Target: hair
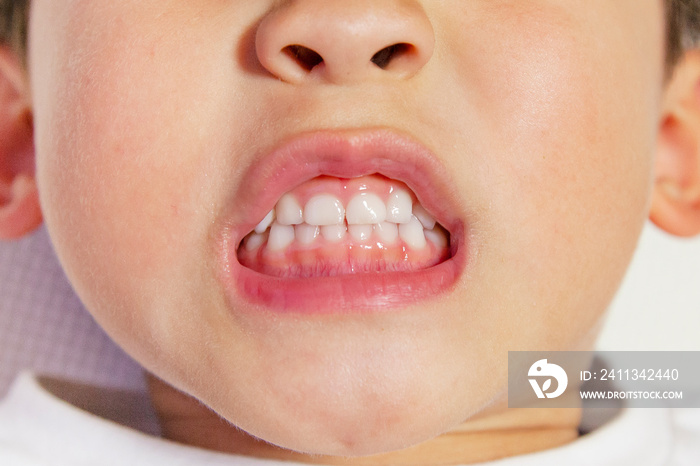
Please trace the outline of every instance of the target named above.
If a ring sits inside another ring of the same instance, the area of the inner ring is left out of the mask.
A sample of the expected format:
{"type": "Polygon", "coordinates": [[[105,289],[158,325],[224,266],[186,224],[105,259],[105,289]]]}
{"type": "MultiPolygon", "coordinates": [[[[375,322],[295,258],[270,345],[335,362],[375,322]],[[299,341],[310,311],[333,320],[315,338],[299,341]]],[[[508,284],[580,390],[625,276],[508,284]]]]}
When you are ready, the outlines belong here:
{"type": "MultiPolygon", "coordinates": [[[[666,58],[670,69],[679,59],[687,49],[700,47],[700,0],[665,0],[667,37],[666,58]]],[[[26,51],[27,29],[29,7],[29,0],[0,0],[0,44],[5,44],[13,49],[24,59],[26,51]]]]}
{"type": "Polygon", "coordinates": [[[700,47],[700,0],[666,0],[666,18],[667,42],[666,59],[670,69],[679,59],[685,50],[700,47]]]}
{"type": "Polygon", "coordinates": [[[10,47],[17,52],[20,57],[25,58],[27,36],[27,31],[29,8],[29,0],[0,0],[0,43],[10,47]]]}

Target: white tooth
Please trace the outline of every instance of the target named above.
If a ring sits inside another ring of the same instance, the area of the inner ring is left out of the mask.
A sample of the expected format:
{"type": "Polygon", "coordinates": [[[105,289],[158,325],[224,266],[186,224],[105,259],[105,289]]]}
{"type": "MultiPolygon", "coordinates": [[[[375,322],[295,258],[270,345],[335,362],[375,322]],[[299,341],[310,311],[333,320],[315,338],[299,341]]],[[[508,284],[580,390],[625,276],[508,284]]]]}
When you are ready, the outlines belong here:
{"type": "Polygon", "coordinates": [[[427,230],[431,230],[435,227],[436,221],[423,207],[422,205],[417,203],[413,208],[413,215],[418,218],[421,223],[427,230]]]}
{"type": "Polygon", "coordinates": [[[448,240],[447,235],[444,229],[438,227],[431,230],[424,230],[424,234],[427,240],[431,241],[433,243],[439,248],[446,248],[448,245],[448,240]]]}
{"type": "Polygon", "coordinates": [[[294,226],[281,225],[276,222],[271,225],[267,246],[268,249],[274,251],[279,251],[287,247],[293,242],[295,237],[294,232],[294,226]]]}
{"type": "Polygon", "coordinates": [[[414,215],[410,222],[405,224],[400,224],[398,227],[399,237],[413,249],[420,249],[426,246],[426,239],[423,230],[423,226],[419,220],[414,215]]]}
{"type": "Polygon", "coordinates": [[[398,189],[390,194],[386,207],[387,213],[386,220],[395,223],[406,223],[410,222],[412,211],[412,200],[410,195],[406,190],[398,189]]]}
{"type": "Polygon", "coordinates": [[[346,217],[348,225],[363,225],[374,224],[382,222],[386,219],[386,207],[383,201],[377,195],[370,193],[361,193],[354,196],[348,203],[346,211],[346,217]]]}
{"type": "Polygon", "coordinates": [[[345,210],[340,200],[334,196],[329,194],[321,194],[313,197],[308,201],[304,207],[304,221],[311,225],[325,226],[326,225],[338,225],[344,223],[345,210]]]}
{"type": "Polygon", "coordinates": [[[265,234],[251,233],[247,238],[245,242],[245,249],[248,251],[252,251],[259,248],[265,242],[266,238],[265,234]]]}
{"type": "Polygon", "coordinates": [[[323,237],[330,242],[337,242],[344,238],[347,232],[346,227],[343,223],[339,225],[333,225],[321,226],[320,230],[323,237]]]}
{"type": "Polygon", "coordinates": [[[275,216],[275,211],[273,208],[260,222],[254,229],[255,233],[262,233],[268,229],[274,220],[275,216]]]}
{"type": "Polygon", "coordinates": [[[383,222],[378,224],[374,225],[374,230],[381,242],[387,245],[393,244],[396,240],[398,236],[398,226],[394,223],[387,222],[383,222]]]}
{"type": "Polygon", "coordinates": [[[278,223],[285,225],[294,225],[301,224],[303,221],[302,207],[294,196],[290,194],[285,194],[280,199],[277,204],[275,209],[278,223]]]}
{"type": "Polygon", "coordinates": [[[365,241],[369,239],[371,235],[372,231],[372,225],[348,225],[348,231],[353,238],[358,241],[365,241]]]}
{"type": "Polygon", "coordinates": [[[302,223],[295,226],[295,236],[296,240],[302,244],[307,245],[313,243],[315,239],[320,235],[320,231],[318,226],[302,223]]]}

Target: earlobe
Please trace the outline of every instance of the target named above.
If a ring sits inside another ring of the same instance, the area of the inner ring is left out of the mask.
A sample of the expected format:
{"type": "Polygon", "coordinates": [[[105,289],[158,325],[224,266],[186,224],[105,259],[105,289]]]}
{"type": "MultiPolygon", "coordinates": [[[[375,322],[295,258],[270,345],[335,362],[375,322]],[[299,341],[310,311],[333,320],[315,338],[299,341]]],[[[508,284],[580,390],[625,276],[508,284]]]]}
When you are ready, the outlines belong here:
{"type": "Polygon", "coordinates": [[[650,214],[650,219],[659,227],[674,235],[687,237],[700,234],[700,51],[692,51],[687,53],[677,68],[668,86],[662,118],[660,122],[655,181],[650,214]]]}
{"type": "Polygon", "coordinates": [[[0,46],[0,239],[18,238],[31,231],[41,224],[42,218],[35,179],[33,133],[28,88],[21,62],[8,48],[0,46]]]}

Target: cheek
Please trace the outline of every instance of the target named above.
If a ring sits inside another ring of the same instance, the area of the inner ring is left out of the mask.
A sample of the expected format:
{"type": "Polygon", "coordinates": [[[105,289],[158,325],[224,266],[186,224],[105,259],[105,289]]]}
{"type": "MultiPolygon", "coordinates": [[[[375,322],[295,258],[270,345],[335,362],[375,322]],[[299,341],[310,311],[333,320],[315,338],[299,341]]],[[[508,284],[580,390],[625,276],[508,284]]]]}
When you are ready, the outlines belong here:
{"type": "MultiPolygon", "coordinates": [[[[177,48],[192,42],[186,35],[176,43],[162,43],[153,35],[137,29],[138,20],[127,27],[117,19],[97,34],[74,27],[75,23],[100,24],[92,15],[99,9],[86,6],[71,18],[57,8],[44,6],[33,20],[33,28],[47,27],[47,35],[35,35],[32,60],[36,107],[37,169],[45,220],[61,262],[82,300],[118,342],[139,341],[141,346],[125,345],[142,354],[152,354],[147,346],[153,341],[172,341],[161,336],[176,332],[174,318],[161,311],[171,308],[183,309],[178,316],[182,323],[197,318],[193,311],[209,298],[214,281],[207,240],[218,205],[215,193],[221,191],[220,170],[211,152],[221,153],[225,144],[216,125],[196,126],[208,114],[213,121],[227,121],[217,106],[222,101],[212,96],[214,86],[192,89],[191,82],[202,82],[201,70],[177,63],[177,48]],[[165,73],[177,65],[180,73],[165,73]],[[55,23],[47,21],[53,14],[59,19],[55,23]]],[[[195,60],[206,70],[210,63],[195,60]]],[[[139,357],[147,364],[151,356],[139,357]]]]}
{"type": "MultiPolygon", "coordinates": [[[[464,92],[456,99],[473,103],[457,119],[470,153],[454,172],[469,173],[462,190],[469,192],[476,220],[472,225],[473,243],[478,250],[471,281],[485,284],[478,295],[496,298],[480,304],[489,311],[480,324],[503,336],[516,333],[526,347],[545,341],[556,347],[569,345],[594,326],[605,309],[626,268],[647,214],[658,107],[662,85],[662,32],[657,24],[644,24],[646,35],[617,32],[614,28],[597,38],[592,32],[607,26],[588,24],[602,19],[582,17],[581,23],[566,25],[567,17],[553,13],[549,16],[539,15],[537,21],[515,15],[501,21],[485,21],[488,32],[464,39],[475,47],[456,51],[454,76],[459,77],[464,92]],[[629,59],[629,55],[645,55],[646,59],[629,59]],[[498,41],[483,39],[499,37],[498,41]]],[[[462,30],[473,30],[474,25],[462,25],[462,30]]],[[[465,299],[471,299],[465,282],[465,299]]],[[[618,17],[609,21],[624,24],[618,17]]]]}

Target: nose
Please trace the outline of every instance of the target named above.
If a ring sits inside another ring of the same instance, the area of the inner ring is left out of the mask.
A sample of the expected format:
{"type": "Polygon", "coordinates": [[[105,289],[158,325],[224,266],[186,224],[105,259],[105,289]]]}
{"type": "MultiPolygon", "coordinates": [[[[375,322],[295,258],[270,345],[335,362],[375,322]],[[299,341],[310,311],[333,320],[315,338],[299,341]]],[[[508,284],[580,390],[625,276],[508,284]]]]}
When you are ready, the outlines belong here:
{"type": "Polygon", "coordinates": [[[342,84],[384,77],[407,79],[415,75],[431,59],[435,41],[432,25],[423,8],[414,0],[288,0],[263,18],[256,32],[256,53],[261,64],[271,73],[281,80],[293,83],[301,83],[311,79],[319,79],[336,84],[342,84]]]}

